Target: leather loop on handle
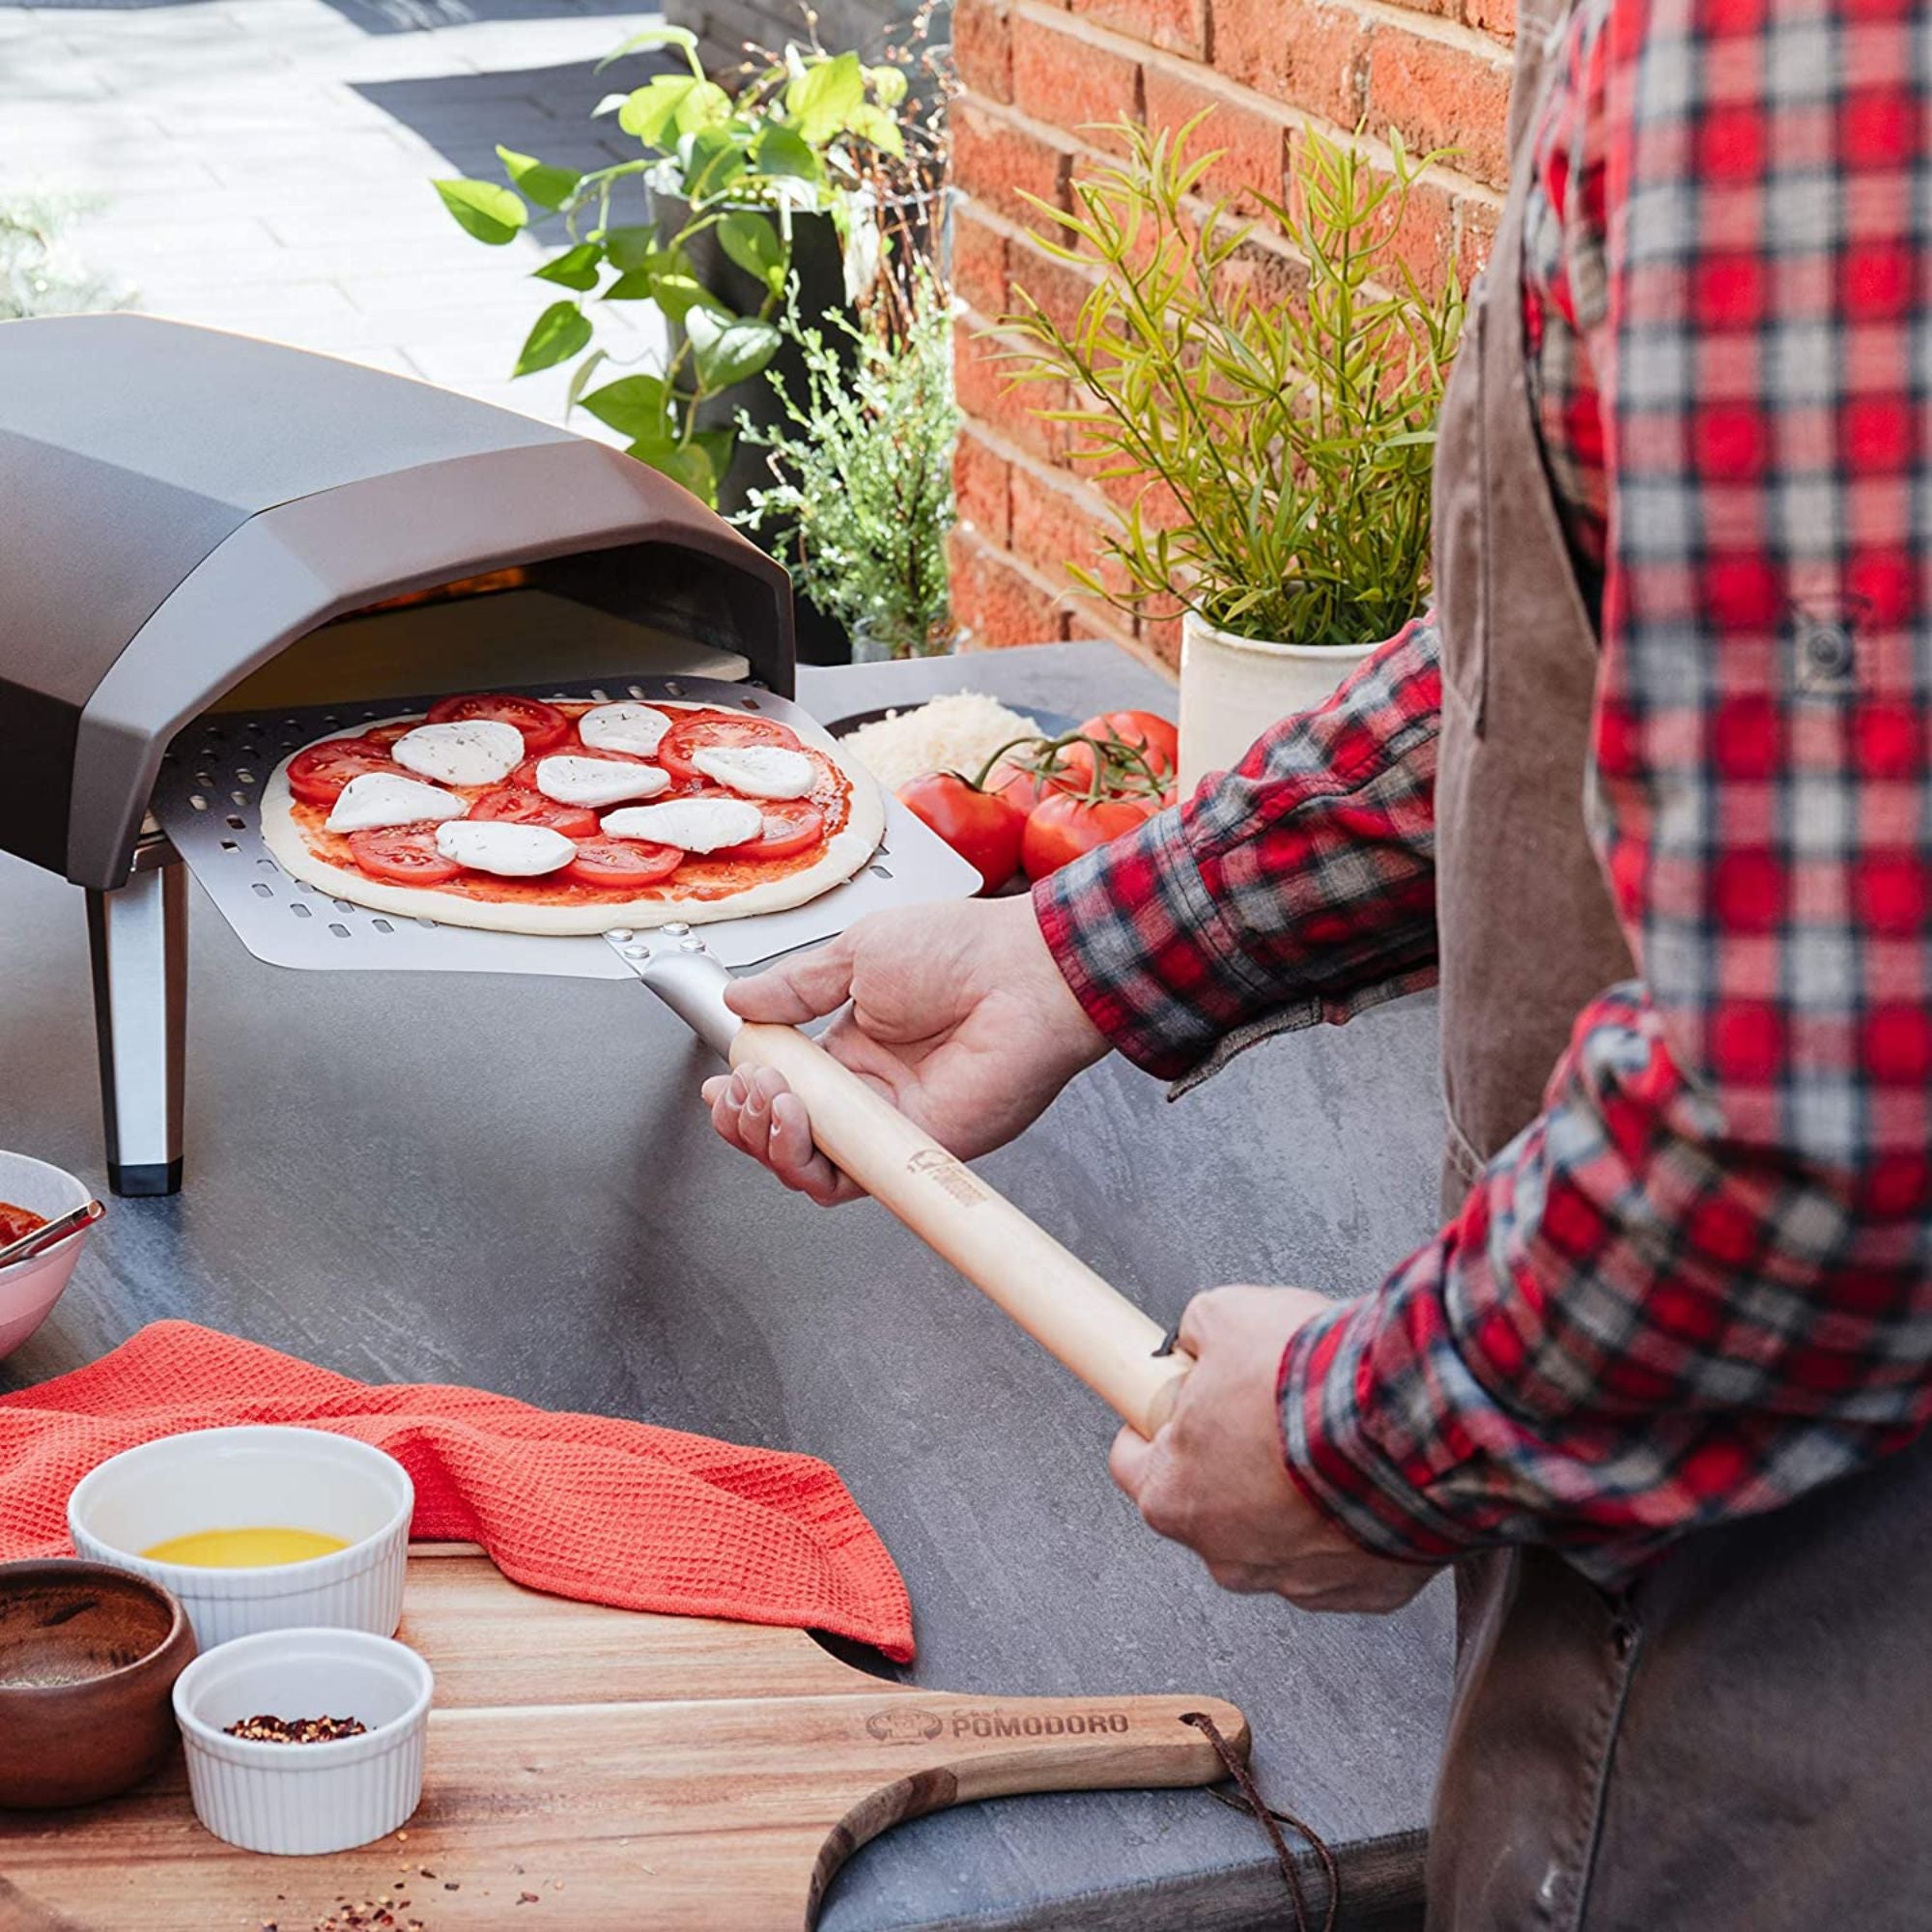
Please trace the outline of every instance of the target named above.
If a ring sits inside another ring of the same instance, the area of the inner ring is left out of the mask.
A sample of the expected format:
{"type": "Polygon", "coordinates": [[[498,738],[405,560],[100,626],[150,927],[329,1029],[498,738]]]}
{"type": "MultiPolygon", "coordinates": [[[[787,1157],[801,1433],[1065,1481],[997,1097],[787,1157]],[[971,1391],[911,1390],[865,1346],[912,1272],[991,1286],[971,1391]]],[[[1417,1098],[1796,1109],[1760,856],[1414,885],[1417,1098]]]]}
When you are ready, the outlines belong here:
{"type": "Polygon", "coordinates": [[[731,1042],[733,1068],[771,1066],[798,1095],[810,1115],[813,1139],[829,1158],[998,1305],[1030,1335],[1099,1395],[1129,1427],[1151,1438],[1170,1415],[1179,1382],[1194,1362],[1183,1350],[1157,1355],[1166,1336],[1158,1324],[809,1037],[789,1027],[746,1023],[731,1042]]]}

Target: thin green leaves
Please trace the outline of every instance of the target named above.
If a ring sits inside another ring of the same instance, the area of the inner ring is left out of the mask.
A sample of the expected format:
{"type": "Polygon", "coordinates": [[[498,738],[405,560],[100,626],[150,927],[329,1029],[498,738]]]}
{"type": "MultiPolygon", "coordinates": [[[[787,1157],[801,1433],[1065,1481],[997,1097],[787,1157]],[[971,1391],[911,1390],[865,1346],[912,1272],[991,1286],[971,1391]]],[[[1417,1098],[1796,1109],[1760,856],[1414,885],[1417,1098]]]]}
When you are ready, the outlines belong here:
{"type": "Polygon", "coordinates": [[[1076,178],[1068,211],[1038,204],[1044,251],[1099,278],[1074,310],[1027,298],[1002,324],[1013,381],[1047,384],[1061,393],[1038,412],[1072,429],[1076,456],[1107,478],[1144,481],[1108,547],[1114,601],[1155,616],[1190,608],[1244,635],[1307,642],[1356,642],[1385,635],[1413,612],[1426,587],[1430,469],[1435,418],[1462,320],[1455,286],[1427,299],[1392,249],[1413,181],[1428,164],[1393,142],[1390,169],[1311,128],[1297,145],[1293,207],[1264,200],[1268,221],[1254,224],[1201,197],[1217,155],[1193,152],[1199,117],[1176,132],[1115,128],[1126,156],[1076,178]]]}

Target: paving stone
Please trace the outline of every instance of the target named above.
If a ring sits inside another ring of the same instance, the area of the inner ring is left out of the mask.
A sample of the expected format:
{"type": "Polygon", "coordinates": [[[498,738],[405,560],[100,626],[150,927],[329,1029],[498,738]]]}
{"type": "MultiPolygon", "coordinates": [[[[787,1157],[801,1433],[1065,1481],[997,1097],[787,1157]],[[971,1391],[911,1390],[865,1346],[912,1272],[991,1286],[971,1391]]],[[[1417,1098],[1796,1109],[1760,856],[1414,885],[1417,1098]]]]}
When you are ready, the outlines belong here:
{"type": "MultiPolygon", "coordinates": [[[[633,0],[156,0],[154,5],[48,6],[40,0],[0,0],[0,192],[33,179],[51,189],[95,188],[107,205],[74,231],[75,249],[103,274],[137,291],[148,311],[295,344],[452,386],[540,420],[558,420],[570,374],[566,367],[513,383],[508,374],[527,327],[555,293],[529,278],[552,245],[540,236],[487,250],[458,230],[429,186],[435,176],[497,173],[497,143],[583,170],[633,152],[589,112],[605,93],[642,83],[657,62],[640,58],[601,78],[590,70],[618,41],[660,17],[633,0]]],[[[599,340],[631,362],[659,346],[646,318],[614,308],[599,312],[599,340]]],[[[611,441],[614,435],[580,413],[573,426],[611,441]]]]}

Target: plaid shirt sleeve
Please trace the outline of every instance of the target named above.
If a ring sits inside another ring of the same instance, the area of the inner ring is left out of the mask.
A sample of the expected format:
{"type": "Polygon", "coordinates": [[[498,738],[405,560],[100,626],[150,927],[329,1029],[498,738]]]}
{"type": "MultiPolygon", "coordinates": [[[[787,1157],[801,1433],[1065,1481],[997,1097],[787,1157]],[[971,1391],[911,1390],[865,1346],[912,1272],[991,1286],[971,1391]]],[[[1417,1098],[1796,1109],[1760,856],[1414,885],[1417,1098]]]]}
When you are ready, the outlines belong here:
{"type": "Polygon", "coordinates": [[[1932,491],[1932,158],[1928,154],[1932,15],[1900,0],[1818,0],[1800,9],[1710,0],[1593,0],[1574,22],[1569,98],[1557,102],[1565,191],[1583,198],[1567,215],[1602,267],[1562,289],[1598,381],[1607,488],[1592,827],[1642,975],[1583,1010],[1536,1121],[1494,1160],[1454,1222],[1370,1296],[1339,1308],[1295,1338],[1282,1366],[1283,1416],[1291,1466],[1309,1492],[1372,1548],[1429,1561],[1490,1542],[1545,1541],[1614,1585],[1686,1530],[1775,1507],[1912,1440],[1932,1407],[1932,596],[1925,554],[1932,491]]]}
{"type": "Polygon", "coordinates": [[[1323,707],[1287,720],[1258,742],[1236,772],[1208,780],[1188,802],[1040,882],[1034,896],[1043,931],[1066,979],[1100,1030],[1136,1064],[1171,1079],[1204,1075],[1244,1046],[1284,1028],[1335,1019],[1433,981],[1435,970],[1434,795],[1440,688],[1434,620],[1423,617],[1376,651],[1323,707]]]}

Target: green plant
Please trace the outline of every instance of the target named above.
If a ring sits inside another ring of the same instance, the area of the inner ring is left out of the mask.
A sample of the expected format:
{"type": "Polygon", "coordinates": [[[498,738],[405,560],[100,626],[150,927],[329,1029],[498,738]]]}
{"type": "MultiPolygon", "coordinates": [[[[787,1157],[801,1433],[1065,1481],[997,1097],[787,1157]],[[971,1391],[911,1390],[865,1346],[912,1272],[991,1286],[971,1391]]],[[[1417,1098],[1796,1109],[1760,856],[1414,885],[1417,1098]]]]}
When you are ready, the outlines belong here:
{"type": "Polygon", "coordinates": [[[35,195],[0,199],[0,321],[125,307],[131,298],[77,259],[67,244],[66,232],[72,220],[99,206],[91,198],[35,195]]]}
{"type": "Polygon", "coordinates": [[[1073,427],[1076,457],[1098,466],[1098,476],[1145,481],[1105,549],[1114,583],[1069,565],[1080,585],[1124,609],[1159,616],[1191,610],[1216,626],[1253,639],[1355,644],[1391,635],[1424,601],[1429,552],[1431,472],[1436,418],[1463,311],[1454,279],[1435,299],[1426,298],[1395,249],[1395,233],[1416,179],[1439,156],[1411,156],[1392,134],[1392,170],[1381,172],[1359,151],[1306,128],[1297,142],[1290,207],[1257,194],[1280,240],[1305,270],[1306,287],[1285,295],[1266,286],[1255,224],[1232,219],[1225,199],[1204,206],[1196,192],[1220,155],[1187,152],[1205,114],[1171,135],[1122,123],[1125,160],[1072,183],[1073,213],[1034,202],[1056,231],[1037,238],[1055,258],[1099,277],[1069,327],[1016,287],[1021,312],[1002,320],[1022,341],[1008,353],[1020,382],[1067,384],[1072,402],[1037,413],[1073,427]]]}
{"type": "Polygon", "coordinates": [[[747,443],[769,450],[776,485],[753,491],[741,523],[757,530],[775,519],[789,534],[795,584],[819,610],[895,659],[951,649],[952,632],[946,537],[955,518],[951,463],[959,421],[952,384],[951,303],[933,275],[922,271],[912,283],[905,325],[899,334],[856,326],[842,315],[826,318],[842,342],[787,309],[781,327],[802,349],[808,390],[802,402],[780,391],[785,419],[770,430],[740,420],[747,443]]]}
{"type": "Polygon", "coordinates": [[[712,502],[732,451],[733,431],[700,426],[700,406],[762,372],[781,344],[778,320],[792,274],[793,222],[800,213],[827,213],[843,226],[861,155],[903,156],[905,145],[896,112],[908,95],[906,76],[894,66],[864,67],[856,54],[790,48],[730,94],[704,74],[689,30],[659,26],[631,37],[601,65],[651,46],[681,49],[690,71],[664,74],[599,103],[639,146],[639,156],[584,174],[549,164],[498,147],[508,185],[471,179],[434,183],[454,219],[480,242],[502,246],[545,213],[559,216],[567,241],[534,274],[567,292],[538,316],[512,371],[518,377],[581,358],[572,373],[566,409],[581,406],[630,440],[629,452],[712,502]],[[668,327],[668,345],[658,365],[588,386],[611,357],[593,345],[592,301],[653,302],[668,327]],[[694,242],[713,229],[724,258],[751,276],[760,292],[756,306],[743,312],[704,281],[691,252],[694,242]]]}

